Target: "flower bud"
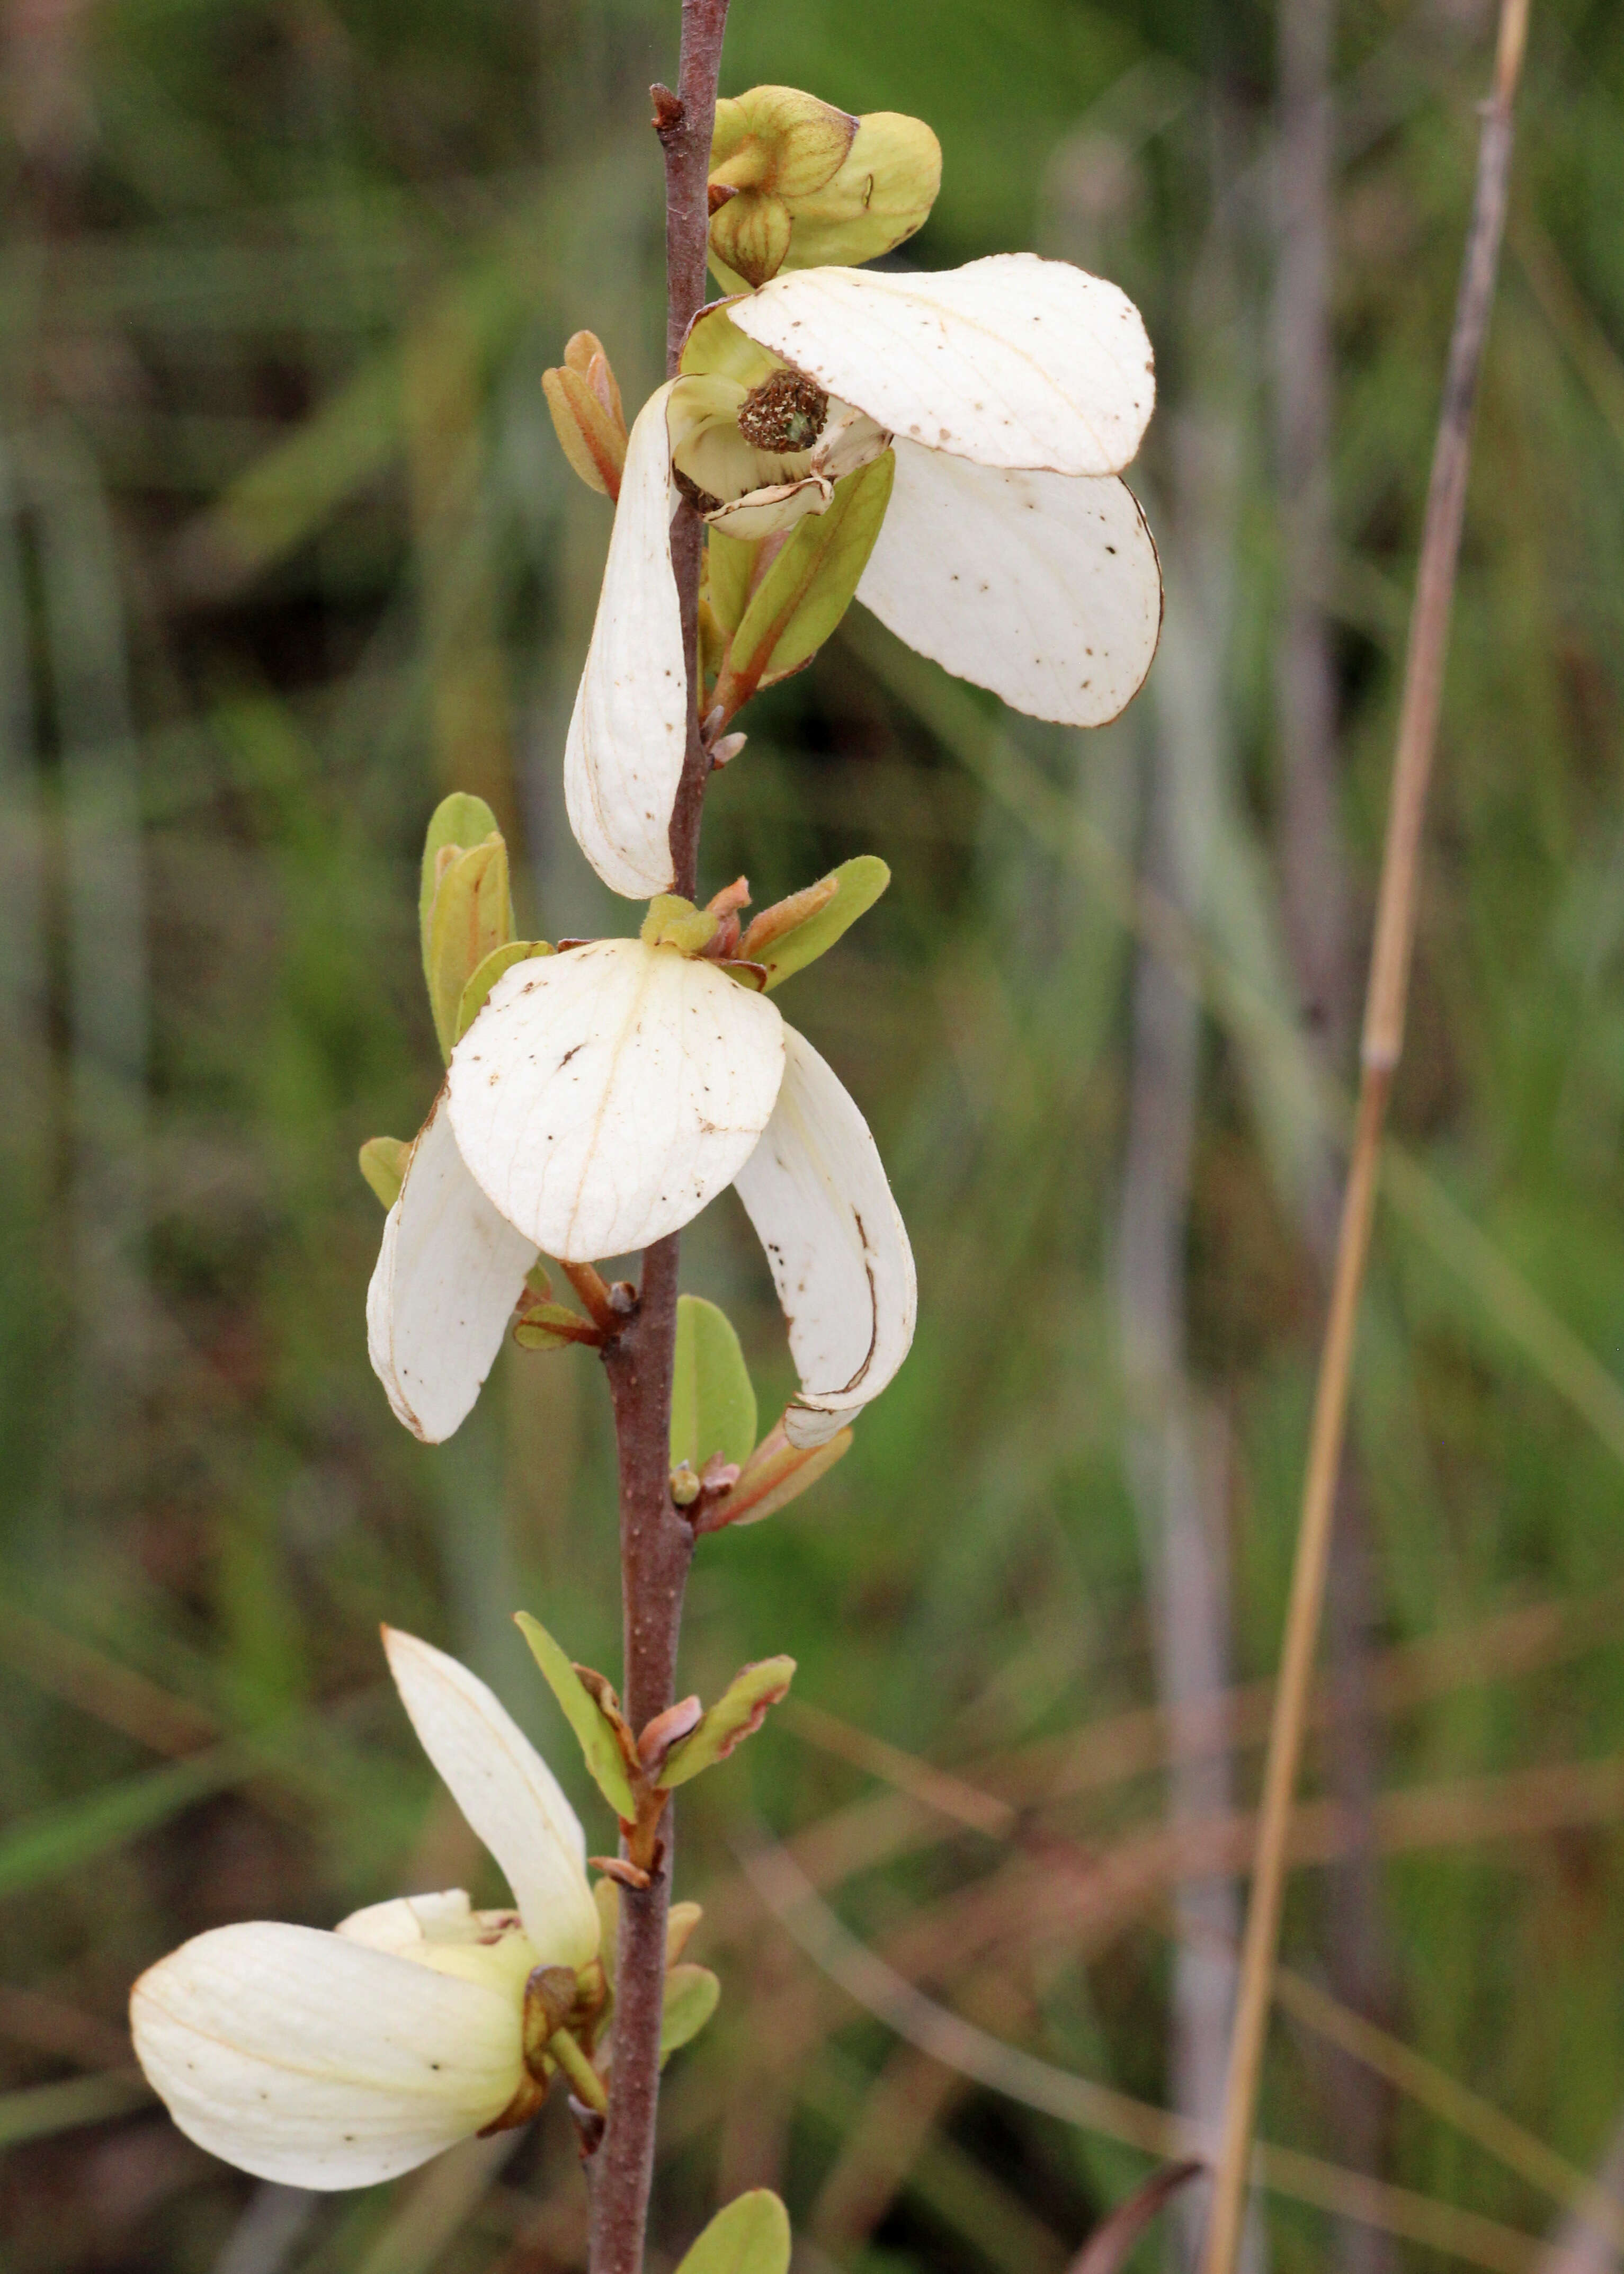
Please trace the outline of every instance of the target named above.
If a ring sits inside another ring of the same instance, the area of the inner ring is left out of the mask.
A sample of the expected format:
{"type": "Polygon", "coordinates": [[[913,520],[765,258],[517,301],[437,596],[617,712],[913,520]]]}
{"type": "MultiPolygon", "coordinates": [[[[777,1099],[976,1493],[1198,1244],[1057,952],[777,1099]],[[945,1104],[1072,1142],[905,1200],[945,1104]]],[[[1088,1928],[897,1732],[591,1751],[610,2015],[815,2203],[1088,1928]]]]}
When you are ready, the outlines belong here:
{"type": "Polygon", "coordinates": [[[838,175],[857,137],[858,120],[794,88],[768,86],[718,103],[710,165],[710,246],[720,270],[755,286],[775,275],[788,257],[797,203],[823,190],[838,175]]]}
{"type": "Polygon", "coordinates": [[[793,89],[763,87],[718,106],[711,155],[710,245],[713,267],[729,288],[757,287],[785,268],[863,264],[892,249],[917,230],[929,213],[940,184],[941,151],[936,135],[922,121],[885,111],[855,119],[793,89]]]}
{"type": "Polygon", "coordinates": [[[589,486],[617,499],[628,445],[628,432],[618,384],[601,343],[590,331],[575,333],[566,347],[563,365],[543,373],[543,388],[559,440],[571,467],[589,486]]]}

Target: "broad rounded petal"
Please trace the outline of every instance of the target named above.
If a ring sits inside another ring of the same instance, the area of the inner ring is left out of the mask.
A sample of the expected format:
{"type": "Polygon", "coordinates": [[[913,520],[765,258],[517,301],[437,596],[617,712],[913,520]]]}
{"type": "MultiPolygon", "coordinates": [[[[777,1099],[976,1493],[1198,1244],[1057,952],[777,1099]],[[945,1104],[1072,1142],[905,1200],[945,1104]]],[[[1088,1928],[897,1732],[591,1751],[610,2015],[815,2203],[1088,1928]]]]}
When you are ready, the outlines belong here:
{"type": "Polygon", "coordinates": [[[259,1923],[225,1926],[192,1940],[140,1977],[131,1996],[131,2021],[138,2059],[182,2132],[207,2150],[265,2180],[319,2190],[364,2187],[407,2171],[473,2134],[502,2112],[522,2082],[521,2003],[479,1984],[448,1977],[351,1939],[295,1925],[259,1923]]]}
{"type": "Polygon", "coordinates": [[[1020,253],[994,256],[936,274],[883,272],[832,267],[780,275],[729,309],[733,324],[903,438],[989,465],[1096,476],[1116,472],[1134,456],[1154,401],[1150,346],[1139,312],[1120,289],[1065,263],[1020,253]]]}
{"type": "Polygon", "coordinates": [[[667,832],[686,749],[688,718],[687,668],[670,549],[670,523],[674,503],[665,414],[670,382],[650,397],[632,427],[595,625],[567,740],[564,772],[567,807],[573,832],[593,868],[612,889],[631,898],[649,898],[670,888],[673,877],[667,832]]]}
{"type": "Polygon", "coordinates": [[[552,1256],[584,1261],[638,1249],[684,1224],[733,1179],[768,1123],[783,1072],[782,1022],[775,1005],[738,985],[710,962],[622,937],[601,940],[554,957],[515,966],[495,987],[485,1010],[453,1055],[449,1076],[451,1114],[463,1157],[495,1206],[552,1256]]]}
{"type": "Polygon", "coordinates": [[[986,468],[898,441],[892,496],[880,534],[857,589],[857,597],[911,647],[1031,716],[1081,727],[1100,727],[1118,714],[1139,689],[1155,651],[1162,619],[1162,582],[1154,543],[1136,501],[1123,481],[986,468]]]}
{"type": "Polygon", "coordinates": [[[735,1182],[738,1191],[766,1253],[788,1326],[790,1345],[803,1387],[784,1418],[790,1442],[804,1449],[824,1443],[887,1385],[906,1357],[915,1329],[916,1284],[912,1250],[874,1141],[859,1110],[828,1065],[794,1029],[786,1028],[786,1073],[775,1112],[761,1141],[735,1182]]]}
{"type": "Polygon", "coordinates": [[[368,1353],[398,1419],[425,1442],[438,1443],[453,1434],[471,1409],[501,1344],[538,1248],[501,1217],[465,1167],[458,1149],[442,1089],[412,1149],[400,1195],[390,1210],[367,1299],[368,1353]]]}
{"type": "Polygon", "coordinates": [[[412,1636],[386,1627],[383,1637],[391,1672],[420,1743],[473,1830],[502,1868],[528,1933],[547,1964],[584,1965],[598,1953],[600,1919],[584,1872],[585,1842],[581,1824],[553,1774],[486,1685],[457,1660],[412,1636]]]}

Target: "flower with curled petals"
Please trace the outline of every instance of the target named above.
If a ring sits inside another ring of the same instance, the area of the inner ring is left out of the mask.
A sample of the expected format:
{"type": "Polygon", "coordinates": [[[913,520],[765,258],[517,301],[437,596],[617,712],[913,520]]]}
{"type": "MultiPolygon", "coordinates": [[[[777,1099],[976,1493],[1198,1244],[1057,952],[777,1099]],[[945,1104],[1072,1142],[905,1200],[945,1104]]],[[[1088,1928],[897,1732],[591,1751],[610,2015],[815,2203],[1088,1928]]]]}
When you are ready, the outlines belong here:
{"type": "Polygon", "coordinates": [[[602,938],[508,970],[452,1055],[446,1085],[409,1158],[368,1296],[369,1349],[399,1417],[427,1442],[452,1434],[476,1400],[538,1254],[580,1263],[629,1253],[680,1229],[731,1183],[738,1192],[764,1248],[784,1309],[802,1388],[784,1419],[789,1442],[805,1449],[827,1442],[891,1379],[912,1342],[917,1295],[911,1248],[870,1133],[859,1110],[825,1061],[783,1019],[770,996],[739,983],[718,961],[663,939],[653,916],[641,938],[602,938]]]}
{"type": "Polygon", "coordinates": [[[553,1774],[485,1685],[455,1660],[413,1637],[385,1629],[390,1671],[421,1743],[473,1829],[502,1867],[515,1899],[511,1910],[475,1912],[462,1890],[387,1901],[353,1914],[331,1932],[267,1921],[230,1925],[199,1935],[146,1971],[131,1994],[131,2025],[139,2062],[182,2132],[207,2150],[265,2180],[318,2190],[365,2186],[410,2170],[464,2138],[534,2112],[550,2069],[527,2022],[527,1988],[538,1969],[563,1969],[553,1982],[590,1972],[598,1950],[601,1921],[586,1877],[583,1828],[553,1774]]]}
{"type": "Polygon", "coordinates": [[[688,733],[686,667],[670,551],[670,521],[680,493],[720,532],[759,544],[830,509],[838,482],[891,450],[895,460],[890,500],[855,595],[910,646],[1030,715],[1079,727],[1100,726],[1117,715],[1144,681],[1160,634],[1162,584],[1153,540],[1121,471],[1135,456],[1155,396],[1150,346],[1137,311],[1117,287],[1063,262],[1006,253],[936,275],[823,267],[786,274],[703,314],[689,335],[681,375],[652,395],[634,424],[599,606],[566,749],[566,798],[577,840],[605,883],[631,897],[670,888],[669,826],[688,733]]]}

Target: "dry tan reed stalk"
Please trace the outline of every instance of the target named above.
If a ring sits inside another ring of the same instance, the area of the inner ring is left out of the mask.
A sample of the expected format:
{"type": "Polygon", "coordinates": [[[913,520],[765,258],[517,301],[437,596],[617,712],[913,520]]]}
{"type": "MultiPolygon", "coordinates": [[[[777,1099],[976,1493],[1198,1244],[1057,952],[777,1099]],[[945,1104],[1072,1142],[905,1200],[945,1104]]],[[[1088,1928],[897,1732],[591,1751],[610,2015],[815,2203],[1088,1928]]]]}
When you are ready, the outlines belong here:
{"type": "Polygon", "coordinates": [[[1502,0],[1493,90],[1484,109],[1476,189],[1429,492],[1406,666],[1361,1054],[1361,1082],[1318,1389],[1242,1959],[1216,2181],[1201,2274],[1234,2274],[1243,2227],[1252,2131],[1271,1996],[1293,1810],[1323,1601],[1359,1304],[1372,1230],[1383,1126],[1402,1043],[1416,915],[1422,832],[1436,738],[1470,460],[1471,425],[1507,208],[1515,94],[1525,46],[1529,0],[1502,0]]]}

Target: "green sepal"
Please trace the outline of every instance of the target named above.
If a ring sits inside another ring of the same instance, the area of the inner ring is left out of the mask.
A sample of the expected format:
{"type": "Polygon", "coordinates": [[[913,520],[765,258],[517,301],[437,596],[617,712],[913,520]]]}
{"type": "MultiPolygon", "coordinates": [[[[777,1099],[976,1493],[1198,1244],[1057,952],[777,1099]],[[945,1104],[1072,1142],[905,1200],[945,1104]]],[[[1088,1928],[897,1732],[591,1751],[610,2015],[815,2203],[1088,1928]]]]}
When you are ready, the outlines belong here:
{"type": "Polygon", "coordinates": [[[719,528],[711,527],[707,534],[708,596],[716,621],[729,639],[735,634],[749,602],[751,577],[759,545],[731,536],[719,528]]]}
{"type": "Polygon", "coordinates": [[[681,1295],[678,1300],[670,1435],[672,1466],[687,1462],[698,1477],[714,1454],[741,1469],[756,1445],[757,1419],[756,1398],[736,1332],[724,1312],[714,1304],[693,1295],[681,1295]]]}
{"type": "Polygon", "coordinates": [[[399,1196],[404,1179],[412,1142],[382,1135],[368,1141],[359,1148],[358,1163],[365,1180],[386,1209],[392,1209],[399,1196]]]}
{"type": "Polygon", "coordinates": [[[888,450],[870,463],[838,481],[827,511],[804,518],[796,527],[749,599],[732,640],[723,680],[737,684],[738,704],[760,688],[782,680],[804,666],[833,633],[849,605],[880,531],[894,477],[894,453],[888,450]]]}
{"type": "Polygon", "coordinates": [[[697,955],[716,934],[720,920],[711,910],[696,908],[693,903],[676,894],[659,894],[651,900],[639,933],[643,943],[650,946],[671,945],[689,955],[697,955]]]}
{"type": "Polygon", "coordinates": [[[696,2037],[713,2015],[720,1996],[719,1978],[710,1969],[690,1962],[673,1966],[665,1976],[662,2010],[659,2059],[662,2067],[672,2053],[696,2037]]]}
{"type": "Polygon", "coordinates": [[[761,963],[767,972],[766,987],[769,991],[827,953],[861,916],[875,905],[887,888],[891,876],[887,863],[877,856],[864,854],[842,863],[824,882],[833,882],[837,891],[805,921],[785,930],[766,944],[751,941],[748,932],[740,945],[740,956],[761,963]]]}
{"type": "Polygon", "coordinates": [[[707,1711],[691,1735],[673,1749],[658,1780],[659,1789],[673,1789],[726,1758],[745,1739],[760,1727],[770,1707],[786,1696],[797,1662],[791,1657],[781,1655],[744,1667],[715,1705],[707,1711]]]}
{"type": "Polygon", "coordinates": [[[426,834],[420,873],[419,916],[421,944],[426,966],[429,918],[434,898],[440,853],[448,845],[466,848],[483,843],[492,835],[500,835],[500,826],[493,812],[484,801],[470,794],[455,793],[443,800],[432,816],[426,834]]]}
{"type": "Polygon", "coordinates": [[[780,2199],[769,2189],[754,2189],[734,2200],[710,2221],[680,2262],[675,2274],[787,2274],[793,2242],[787,2213],[780,2199]]]}
{"type": "Polygon", "coordinates": [[[536,1660],[578,1740],[590,1773],[621,1821],[635,1821],[638,1809],[615,1729],[557,1641],[527,1612],[514,1615],[536,1660]]]}
{"type": "Polygon", "coordinates": [[[496,981],[512,966],[524,960],[550,955],[555,952],[547,942],[510,940],[495,947],[478,962],[462,991],[455,1015],[453,1045],[461,1040],[482,1009],[496,981]]]}
{"type": "Polygon", "coordinates": [[[592,1892],[600,1923],[599,1962],[603,1967],[608,1990],[613,1995],[618,1948],[620,1893],[618,1883],[604,1876],[595,1882],[592,1892]]]}
{"type": "Polygon", "coordinates": [[[462,996],[470,978],[494,951],[511,941],[514,929],[508,854],[500,835],[492,835],[474,847],[452,852],[439,877],[428,918],[425,968],[432,1013],[443,1054],[447,1059],[457,1038],[456,1024],[462,996]]]}
{"type": "Polygon", "coordinates": [[[733,380],[750,390],[784,367],[780,359],[759,345],[733,322],[727,312],[727,302],[702,313],[689,330],[681,353],[680,370],[683,376],[721,376],[733,380]]]}

